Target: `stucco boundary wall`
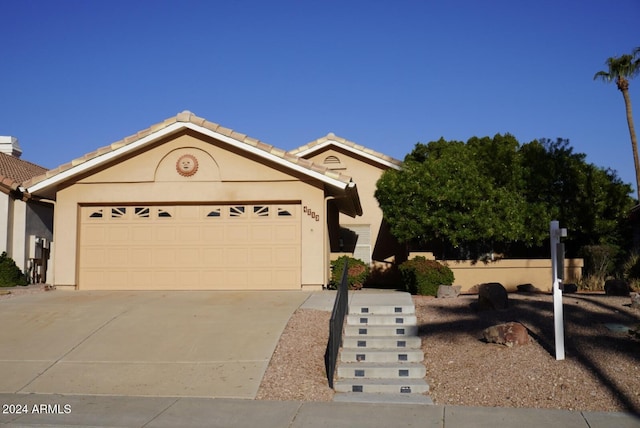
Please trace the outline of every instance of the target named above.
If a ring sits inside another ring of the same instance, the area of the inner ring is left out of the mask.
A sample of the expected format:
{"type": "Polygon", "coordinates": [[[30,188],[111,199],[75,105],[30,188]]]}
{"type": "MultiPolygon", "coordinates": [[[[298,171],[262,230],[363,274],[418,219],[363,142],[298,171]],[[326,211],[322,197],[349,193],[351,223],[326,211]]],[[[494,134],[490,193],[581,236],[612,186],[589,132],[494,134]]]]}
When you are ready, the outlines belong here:
{"type": "MultiPolygon", "coordinates": [[[[454,284],[462,286],[462,292],[469,292],[474,285],[490,282],[499,282],[509,291],[516,291],[519,284],[531,284],[544,292],[551,292],[552,286],[552,278],[551,274],[552,264],[550,259],[500,259],[493,261],[448,260],[440,262],[448,266],[454,273],[454,284]]],[[[581,279],[584,259],[565,259],[564,266],[564,283],[575,283],[581,279]]],[[[411,253],[409,259],[419,255],[429,259],[433,259],[432,253],[411,253]]]]}

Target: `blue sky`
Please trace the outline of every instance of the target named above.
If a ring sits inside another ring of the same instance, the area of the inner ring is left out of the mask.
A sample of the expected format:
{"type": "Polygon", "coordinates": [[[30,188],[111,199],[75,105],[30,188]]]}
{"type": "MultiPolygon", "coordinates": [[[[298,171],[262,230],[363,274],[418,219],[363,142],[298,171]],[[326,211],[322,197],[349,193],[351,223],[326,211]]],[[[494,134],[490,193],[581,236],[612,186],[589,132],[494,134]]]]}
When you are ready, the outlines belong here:
{"type": "MultiPolygon", "coordinates": [[[[615,86],[592,80],[594,73],[605,68],[606,57],[627,53],[640,44],[640,1],[620,0],[609,4],[593,0],[380,1],[374,0],[273,1],[58,0],[4,0],[0,6],[1,65],[0,70],[0,135],[18,136],[24,159],[52,168],[186,110],[280,148],[291,149],[332,132],[340,136],[401,159],[418,143],[444,138],[460,140],[511,132],[522,144],[538,138],[568,138],[576,151],[586,153],[588,162],[615,169],[624,182],[634,182],[634,170],[623,100],[615,86]]],[[[640,77],[631,83],[630,96],[640,112],[640,77]]]]}

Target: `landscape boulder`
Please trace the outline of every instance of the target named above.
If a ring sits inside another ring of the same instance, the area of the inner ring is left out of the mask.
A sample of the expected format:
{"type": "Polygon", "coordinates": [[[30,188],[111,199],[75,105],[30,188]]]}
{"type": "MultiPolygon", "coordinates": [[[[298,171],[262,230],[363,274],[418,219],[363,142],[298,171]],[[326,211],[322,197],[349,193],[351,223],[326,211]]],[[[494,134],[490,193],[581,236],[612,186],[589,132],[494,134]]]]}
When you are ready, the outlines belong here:
{"type": "Polygon", "coordinates": [[[518,292],[529,293],[537,293],[541,292],[538,288],[533,285],[533,284],[528,283],[526,284],[521,284],[517,286],[517,288],[518,292]]]}
{"type": "Polygon", "coordinates": [[[638,324],[634,326],[630,328],[629,328],[628,332],[631,337],[636,339],[640,339],[640,324],[638,324]]]}
{"type": "Polygon", "coordinates": [[[531,341],[527,330],[522,324],[514,322],[508,322],[510,323],[501,324],[490,327],[483,331],[483,337],[487,342],[501,344],[508,347],[519,346],[527,344],[531,341]]]}
{"type": "Polygon", "coordinates": [[[478,294],[479,286],[479,284],[475,284],[467,290],[466,289],[466,294],[478,294]]]}
{"type": "Polygon", "coordinates": [[[508,308],[508,295],[506,289],[499,283],[493,282],[491,283],[486,283],[478,285],[478,309],[483,310],[500,310],[508,308]]]}
{"type": "Polygon", "coordinates": [[[567,284],[563,284],[563,290],[562,288],[563,294],[567,294],[576,293],[578,289],[577,285],[574,283],[565,283],[567,284]]]}
{"type": "Polygon", "coordinates": [[[439,285],[437,292],[437,298],[453,298],[458,297],[461,291],[462,286],[450,285],[439,285]]]}
{"type": "Polygon", "coordinates": [[[638,309],[640,309],[640,293],[632,293],[630,294],[631,300],[631,308],[638,309]]]}
{"type": "Polygon", "coordinates": [[[623,280],[615,279],[610,279],[605,282],[604,289],[606,295],[615,296],[629,296],[631,290],[627,282],[623,280]]]}

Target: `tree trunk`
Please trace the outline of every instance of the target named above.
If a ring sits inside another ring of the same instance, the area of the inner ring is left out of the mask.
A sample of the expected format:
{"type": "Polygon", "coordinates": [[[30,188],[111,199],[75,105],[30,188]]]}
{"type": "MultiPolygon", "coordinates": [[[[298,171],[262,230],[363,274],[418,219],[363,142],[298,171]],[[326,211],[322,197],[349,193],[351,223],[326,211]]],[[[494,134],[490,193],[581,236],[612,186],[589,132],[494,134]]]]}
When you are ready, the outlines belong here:
{"type": "Polygon", "coordinates": [[[637,141],[634,126],[631,103],[630,98],[628,94],[628,89],[626,89],[621,91],[625,102],[626,112],[631,141],[636,177],[636,187],[638,200],[640,203],[640,161],[638,155],[637,141]]]}

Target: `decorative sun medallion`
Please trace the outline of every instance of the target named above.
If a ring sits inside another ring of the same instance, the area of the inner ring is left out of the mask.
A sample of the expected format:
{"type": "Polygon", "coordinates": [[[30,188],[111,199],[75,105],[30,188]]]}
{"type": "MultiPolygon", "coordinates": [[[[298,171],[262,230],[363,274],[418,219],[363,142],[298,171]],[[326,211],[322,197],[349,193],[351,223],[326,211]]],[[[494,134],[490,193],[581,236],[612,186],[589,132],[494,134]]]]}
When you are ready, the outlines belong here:
{"type": "Polygon", "coordinates": [[[185,154],[178,159],[176,163],[176,169],[178,173],[182,176],[187,177],[193,176],[197,172],[198,168],[198,162],[195,156],[189,154],[185,154]]]}

